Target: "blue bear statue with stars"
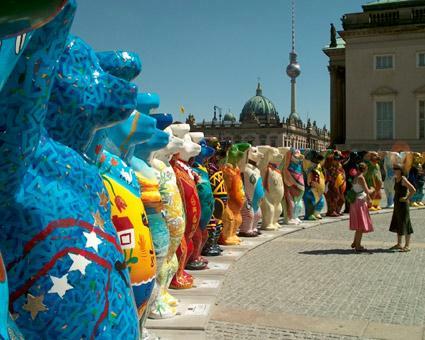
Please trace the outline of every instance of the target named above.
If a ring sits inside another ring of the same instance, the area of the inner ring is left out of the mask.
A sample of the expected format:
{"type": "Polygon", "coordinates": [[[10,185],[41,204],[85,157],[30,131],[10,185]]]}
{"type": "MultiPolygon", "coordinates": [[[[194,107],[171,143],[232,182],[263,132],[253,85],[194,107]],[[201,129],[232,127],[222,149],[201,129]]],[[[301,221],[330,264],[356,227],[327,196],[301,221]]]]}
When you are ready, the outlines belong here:
{"type": "Polygon", "coordinates": [[[139,335],[136,310],[122,251],[115,229],[110,219],[111,205],[96,166],[90,157],[75,146],[75,141],[82,141],[79,137],[90,138],[96,126],[90,118],[101,110],[108,118],[102,121],[110,123],[126,118],[136,106],[136,86],[105,73],[91,48],[77,38],[67,38],[76,8],[75,1],[71,0],[53,20],[33,32],[0,92],[0,124],[2,131],[0,139],[1,158],[0,163],[0,211],[2,230],[0,234],[0,244],[8,274],[10,294],[9,308],[25,338],[120,338],[137,339],[139,335]]]}
{"type": "MultiPolygon", "coordinates": [[[[0,16],[0,92],[14,68],[22,52],[25,48],[32,35],[32,32],[24,33],[31,27],[23,27],[19,25],[15,25],[17,17],[20,19],[24,16],[28,17],[31,13],[24,8],[20,9],[20,13],[17,13],[16,8],[2,7],[2,12],[0,16]],[[11,16],[11,11],[15,14],[11,16]]],[[[0,252],[0,339],[23,339],[23,336],[17,328],[9,313],[9,290],[6,269],[0,252]]],[[[49,14],[54,16],[54,13],[49,14]]]]}

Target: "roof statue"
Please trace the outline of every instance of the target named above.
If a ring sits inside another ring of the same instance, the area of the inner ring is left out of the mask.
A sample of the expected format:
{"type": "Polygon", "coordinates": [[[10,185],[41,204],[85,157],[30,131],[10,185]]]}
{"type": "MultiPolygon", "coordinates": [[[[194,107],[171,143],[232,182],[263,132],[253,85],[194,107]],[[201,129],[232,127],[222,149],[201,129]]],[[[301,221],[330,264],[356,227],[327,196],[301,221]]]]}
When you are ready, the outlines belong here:
{"type": "Polygon", "coordinates": [[[330,43],[329,47],[332,48],[337,47],[337,40],[336,38],[337,34],[336,29],[333,23],[331,23],[330,36],[330,43]]]}

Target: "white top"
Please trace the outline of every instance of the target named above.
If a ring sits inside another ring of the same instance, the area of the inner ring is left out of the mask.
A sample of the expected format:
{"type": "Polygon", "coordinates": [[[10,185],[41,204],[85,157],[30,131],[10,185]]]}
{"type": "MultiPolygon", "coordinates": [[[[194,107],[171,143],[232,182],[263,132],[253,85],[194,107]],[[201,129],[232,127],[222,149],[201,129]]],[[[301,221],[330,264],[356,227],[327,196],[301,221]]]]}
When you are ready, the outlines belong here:
{"type": "Polygon", "coordinates": [[[361,184],[357,183],[354,183],[353,185],[353,189],[357,194],[357,198],[362,199],[366,198],[366,193],[365,193],[363,188],[361,184]]]}

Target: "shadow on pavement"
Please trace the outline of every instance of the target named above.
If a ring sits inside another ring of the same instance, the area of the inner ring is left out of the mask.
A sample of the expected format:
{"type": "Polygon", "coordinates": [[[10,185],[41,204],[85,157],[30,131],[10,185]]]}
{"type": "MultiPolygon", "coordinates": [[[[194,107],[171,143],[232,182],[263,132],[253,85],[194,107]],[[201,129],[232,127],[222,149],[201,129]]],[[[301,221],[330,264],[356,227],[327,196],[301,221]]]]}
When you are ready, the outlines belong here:
{"type": "Polygon", "coordinates": [[[348,255],[371,254],[388,253],[392,253],[399,252],[393,250],[387,249],[383,249],[379,248],[377,249],[367,249],[367,251],[359,252],[357,252],[352,249],[324,249],[307,251],[299,252],[299,254],[310,255],[348,255]]]}

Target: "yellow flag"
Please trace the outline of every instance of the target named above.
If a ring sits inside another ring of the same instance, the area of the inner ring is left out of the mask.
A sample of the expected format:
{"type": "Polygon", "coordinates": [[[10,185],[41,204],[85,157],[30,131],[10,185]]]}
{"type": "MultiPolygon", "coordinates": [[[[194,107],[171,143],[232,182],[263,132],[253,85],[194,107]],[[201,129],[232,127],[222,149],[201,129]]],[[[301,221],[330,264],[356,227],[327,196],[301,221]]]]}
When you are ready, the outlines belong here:
{"type": "Polygon", "coordinates": [[[183,115],[185,113],[185,109],[184,106],[180,106],[180,111],[183,115]]]}

